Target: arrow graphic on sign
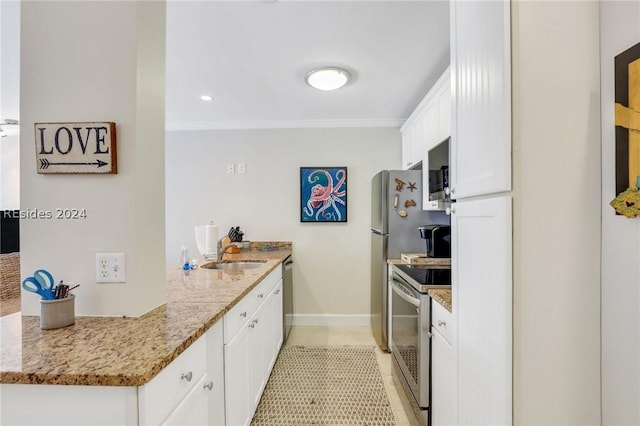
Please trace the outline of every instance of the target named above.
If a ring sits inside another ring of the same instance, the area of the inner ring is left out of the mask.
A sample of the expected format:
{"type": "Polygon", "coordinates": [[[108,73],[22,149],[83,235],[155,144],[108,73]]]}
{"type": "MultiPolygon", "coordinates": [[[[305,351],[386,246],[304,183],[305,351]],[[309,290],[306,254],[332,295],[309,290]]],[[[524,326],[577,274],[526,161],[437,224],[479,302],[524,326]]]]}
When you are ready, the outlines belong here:
{"type": "Polygon", "coordinates": [[[108,165],[108,163],[100,160],[96,160],[96,162],[51,162],[46,159],[40,159],[40,169],[46,169],[50,166],[59,165],[93,165],[99,168],[103,166],[108,165]]]}

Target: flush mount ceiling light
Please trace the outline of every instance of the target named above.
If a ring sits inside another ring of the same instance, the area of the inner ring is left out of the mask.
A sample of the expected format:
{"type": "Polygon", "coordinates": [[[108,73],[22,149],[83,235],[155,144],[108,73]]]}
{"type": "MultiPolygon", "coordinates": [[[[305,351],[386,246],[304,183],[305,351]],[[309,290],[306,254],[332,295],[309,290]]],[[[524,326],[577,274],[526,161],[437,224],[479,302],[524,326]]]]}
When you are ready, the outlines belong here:
{"type": "Polygon", "coordinates": [[[200,96],[200,99],[204,101],[212,101],[213,99],[213,97],[208,95],[204,95],[200,96]]]}
{"type": "Polygon", "coordinates": [[[313,70],[307,73],[305,77],[305,80],[308,85],[317,89],[327,91],[335,90],[340,88],[347,84],[351,77],[348,71],[341,68],[333,67],[326,67],[313,70]]]}

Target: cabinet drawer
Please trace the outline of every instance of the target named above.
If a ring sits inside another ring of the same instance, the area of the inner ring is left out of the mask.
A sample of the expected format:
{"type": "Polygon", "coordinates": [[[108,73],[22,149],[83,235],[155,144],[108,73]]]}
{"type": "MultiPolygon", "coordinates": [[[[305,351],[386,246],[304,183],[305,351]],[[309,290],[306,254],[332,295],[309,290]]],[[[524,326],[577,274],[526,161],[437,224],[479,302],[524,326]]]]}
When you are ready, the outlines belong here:
{"type": "Polygon", "coordinates": [[[446,339],[448,343],[453,344],[455,337],[455,326],[452,313],[450,312],[436,301],[432,299],[432,327],[436,330],[446,339]]]}
{"type": "Polygon", "coordinates": [[[241,300],[223,316],[224,332],[224,344],[230,342],[240,329],[247,321],[257,306],[257,303],[254,303],[254,297],[252,297],[253,290],[241,300]]]}
{"type": "Polygon", "coordinates": [[[282,276],[282,268],[277,267],[241,300],[231,309],[224,315],[224,343],[226,344],[230,342],[242,326],[255,311],[264,301],[272,290],[280,280],[282,276]]]}
{"type": "Polygon", "coordinates": [[[206,339],[204,335],[190,346],[147,384],[138,388],[138,394],[140,405],[140,424],[147,425],[156,425],[162,422],[189,392],[206,372],[206,339]]]}

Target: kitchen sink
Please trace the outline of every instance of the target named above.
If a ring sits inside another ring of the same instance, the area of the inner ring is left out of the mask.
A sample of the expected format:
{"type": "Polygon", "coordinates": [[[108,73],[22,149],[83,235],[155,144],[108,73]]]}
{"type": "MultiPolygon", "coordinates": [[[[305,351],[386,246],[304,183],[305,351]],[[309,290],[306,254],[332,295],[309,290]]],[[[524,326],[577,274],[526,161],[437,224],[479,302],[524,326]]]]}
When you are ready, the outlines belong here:
{"type": "Polygon", "coordinates": [[[200,266],[201,268],[212,269],[231,270],[252,269],[264,266],[266,260],[254,260],[238,261],[220,260],[207,263],[200,266]]]}

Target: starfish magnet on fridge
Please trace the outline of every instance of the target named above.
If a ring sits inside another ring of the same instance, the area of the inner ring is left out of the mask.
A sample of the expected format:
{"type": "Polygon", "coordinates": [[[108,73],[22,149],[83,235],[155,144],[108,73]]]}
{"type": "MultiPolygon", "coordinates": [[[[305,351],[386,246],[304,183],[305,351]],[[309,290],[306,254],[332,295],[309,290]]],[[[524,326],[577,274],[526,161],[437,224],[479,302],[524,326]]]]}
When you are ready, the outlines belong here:
{"type": "Polygon", "coordinates": [[[416,182],[411,183],[410,181],[409,184],[408,189],[412,192],[414,191],[412,190],[417,190],[416,182]]]}

